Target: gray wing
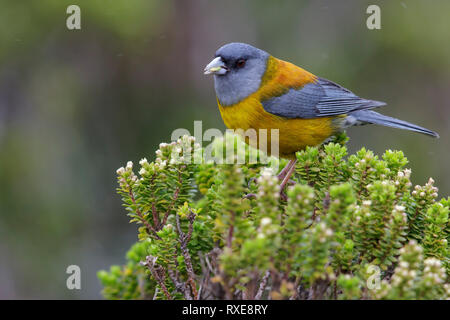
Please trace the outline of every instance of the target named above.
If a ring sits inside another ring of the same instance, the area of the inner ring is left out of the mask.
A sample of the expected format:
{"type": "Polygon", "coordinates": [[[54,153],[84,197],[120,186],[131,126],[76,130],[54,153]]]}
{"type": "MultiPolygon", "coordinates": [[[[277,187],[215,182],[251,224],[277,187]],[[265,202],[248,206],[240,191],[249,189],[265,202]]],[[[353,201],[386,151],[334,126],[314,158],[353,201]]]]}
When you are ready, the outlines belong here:
{"type": "Polygon", "coordinates": [[[288,118],[309,118],[326,117],[347,114],[358,110],[371,109],[385,105],[384,102],[363,99],[357,96],[350,91],[328,80],[319,77],[316,82],[307,84],[300,89],[291,89],[283,95],[262,101],[263,108],[268,112],[272,114],[288,118]]]}

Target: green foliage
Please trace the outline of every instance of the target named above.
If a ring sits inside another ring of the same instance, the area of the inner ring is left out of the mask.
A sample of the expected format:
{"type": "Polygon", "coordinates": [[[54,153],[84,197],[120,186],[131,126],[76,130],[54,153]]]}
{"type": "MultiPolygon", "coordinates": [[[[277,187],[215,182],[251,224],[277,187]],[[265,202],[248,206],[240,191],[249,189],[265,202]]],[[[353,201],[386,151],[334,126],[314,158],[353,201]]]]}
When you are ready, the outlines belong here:
{"type": "Polygon", "coordinates": [[[127,265],[122,267],[116,266],[112,266],[109,271],[99,271],[97,275],[101,283],[104,287],[103,294],[106,299],[145,299],[152,298],[153,296],[156,283],[153,279],[149,278],[145,270],[140,265],[140,261],[145,260],[150,246],[151,246],[151,240],[149,239],[134,244],[128,252],[126,256],[128,261],[127,265]]]}
{"type": "Polygon", "coordinates": [[[375,292],[375,297],[385,299],[441,299],[449,296],[450,292],[450,286],[446,280],[446,276],[445,271],[440,260],[433,258],[428,258],[423,261],[423,248],[414,240],[412,240],[400,250],[400,254],[399,261],[390,281],[383,280],[381,284],[381,288],[375,292]]]}
{"type": "MultiPolygon", "coordinates": [[[[437,190],[431,178],[425,186],[416,186],[411,193],[410,170],[405,168],[408,162],[402,152],[387,150],[381,158],[364,148],[347,158],[346,135],[340,135],[334,141],[319,147],[309,147],[297,154],[298,162],[294,182],[287,190],[287,202],[280,195],[279,181],[276,174],[284,162],[271,158],[268,166],[260,163],[244,164],[212,164],[199,160],[204,153],[189,136],[169,144],[161,144],[154,162],[140,160],[139,178],[133,171],[133,165],[130,161],[125,168],[118,169],[119,192],[132,222],[139,223],[139,241],[127,254],[128,264],[124,267],[112,266],[109,272],[101,270],[98,275],[104,287],[103,294],[107,299],[262,299],[449,299],[449,198],[437,202],[437,190]]],[[[243,156],[247,161],[252,150],[234,136],[214,141],[213,154],[224,154],[227,145],[238,150],[237,157],[243,156]]],[[[228,154],[227,160],[237,160],[228,154]]]]}

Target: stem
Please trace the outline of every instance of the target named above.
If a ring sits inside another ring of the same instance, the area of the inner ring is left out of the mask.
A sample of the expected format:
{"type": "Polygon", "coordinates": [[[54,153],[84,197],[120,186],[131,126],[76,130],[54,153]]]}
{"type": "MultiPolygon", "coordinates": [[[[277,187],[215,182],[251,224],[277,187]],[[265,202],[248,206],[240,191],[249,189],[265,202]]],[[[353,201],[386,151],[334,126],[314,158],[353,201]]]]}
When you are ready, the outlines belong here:
{"type": "Polygon", "coordinates": [[[156,232],[156,231],[148,222],[144,217],[137,204],[133,193],[130,185],[129,187],[129,195],[132,202],[136,207],[136,213],[139,217],[141,222],[145,225],[148,231],[148,233],[153,233],[155,237],[159,240],[161,239],[156,232]]]}
{"type": "Polygon", "coordinates": [[[194,300],[198,300],[198,293],[196,288],[195,279],[195,275],[190,254],[187,245],[192,236],[193,228],[193,223],[195,219],[195,215],[192,211],[188,217],[189,221],[189,229],[187,235],[181,230],[180,219],[178,213],[176,217],[176,222],[179,238],[180,248],[185,261],[187,274],[188,274],[188,282],[191,288],[192,293],[194,297],[194,300]]]}
{"type": "Polygon", "coordinates": [[[184,296],[186,300],[193,300],[188,288],[183,282],[179,280],[179,275],[178,271],[176,272],[169,268],[168,271],[169,276],[174,284],[178,292],[182,293],[184,296]]]}
{"type": "MultiPolygon", "coordinates": [[[[152,256],[146,256],[146,261],[141,264],[147,267],[150,271],[152,275],[155,279],[162,290],[164,294],[168,300],[172,300],[172,297],[169,292],[165,284],[163,279],[158,272],[155,267],[157,258],[152,256]]],[[[155,295],[156,297],[156,292],[155,295]]]]}
{"type": "Polygon", "coordinates": [[[257,293],[255,296],[255,300],[259,300],[261,299],[267,285],[269,277],[270,277],[270,272],[271,271],[267,270],[260,283],[260,285],[257,293]]]}
{"type": "Polygon", "coordinates": [[[301,278],[297,276],[295,280],[294,286],[295,290],[294,294],[288,299],[290,300],[297,300],[299,297],[299,290],[300,290],[299,286],[301,278]]]}
{"type": "MultiPolygon", "coordinates": [[[[180,186],[177,186],[173,196],[173,199],[168,208],[164,216],[160,226],[162,228],[166,223],[169,215],[179,196],[180,188],[180,186]]],[[[181,175],[181,171],[178,171],[178,182],[181,186],[182,182],[181,175]]]]}
{"type": "Polygon", "coordinates": [[[227,239],[227,247],[231,249],[232,245],[232,241],[234,230],[235,214],[233,211],[231,217],[231,222],[229,227],[227,239]]]}

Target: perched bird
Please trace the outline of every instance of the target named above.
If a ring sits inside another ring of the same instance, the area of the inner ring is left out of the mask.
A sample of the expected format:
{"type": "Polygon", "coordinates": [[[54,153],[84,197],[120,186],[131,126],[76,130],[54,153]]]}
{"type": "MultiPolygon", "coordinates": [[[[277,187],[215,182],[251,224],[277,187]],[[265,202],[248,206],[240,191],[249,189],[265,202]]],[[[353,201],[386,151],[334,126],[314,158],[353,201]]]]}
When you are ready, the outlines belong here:
{"type": "MultiPolygon", "coordinates": [[[[374,124],[413,131],[436,137],[437,133],[411,123],[383,115],[371,110],[386,104],[383,102],[361,98],[338,84],[317,76],[293,64],[276,58],[264,51],[244,43],[229,43],[217,50],[215,57],[206,67],[203,73],[214,75],[215,89],[219,109],[225,125],[231,129],[255,129],[257,133],[262,129],[270,130],[279,129],[278,155],[291,160],[279,175],[282,192],[295,168],[296,161],[295,152],[310,146],[319,145],[331,136],[353,125],[374,124]]],[[[254,146],[259,144],[247,137],[246,142],[254,146]]],[[[269,132],[266,146],[270,146],[270,136],[269,132]]]]}

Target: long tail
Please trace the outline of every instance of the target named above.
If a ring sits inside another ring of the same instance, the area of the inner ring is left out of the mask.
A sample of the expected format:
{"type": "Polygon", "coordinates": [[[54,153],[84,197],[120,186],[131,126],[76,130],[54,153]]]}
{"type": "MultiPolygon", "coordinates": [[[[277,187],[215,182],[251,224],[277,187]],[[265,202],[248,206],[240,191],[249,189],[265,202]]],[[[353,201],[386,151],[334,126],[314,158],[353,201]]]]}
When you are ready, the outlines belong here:
{"type": "Polygon", "coordinates": [[[374,111],[368,110],[360,110],[362,111],[357,111],[350,114],[349,117],[353,117],[357,122],[353,124],[363,124],[367,123],[381,125],[389,127],[402,129],[416,132],[428,135],[439,138],[438,133],[411,123],[401,120],[387,116],[381,114],[374,111]]]}

